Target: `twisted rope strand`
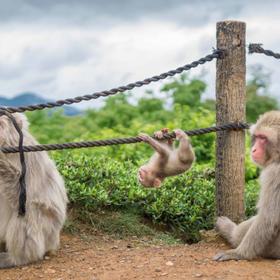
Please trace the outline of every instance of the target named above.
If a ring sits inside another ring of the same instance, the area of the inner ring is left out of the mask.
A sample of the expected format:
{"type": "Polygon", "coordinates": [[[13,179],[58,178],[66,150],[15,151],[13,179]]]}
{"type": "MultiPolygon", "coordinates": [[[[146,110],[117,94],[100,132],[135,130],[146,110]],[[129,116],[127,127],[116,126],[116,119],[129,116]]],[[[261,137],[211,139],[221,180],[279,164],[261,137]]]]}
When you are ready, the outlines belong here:
{"type": "Polygon", "coordinates": [[[280,59],[280,53],[276,53],[270,50],[267,50],[261,47],[263,45],[261,44],[249,44],[249,52],[250,54],[255,53],[260,53],[264,54],[268,56],[271,56],[277,59],[280,59]]]}
{"type": "MultiPolygon", "coordinates": [[[[139,142],[143,141],[138,137],[131,137],[127,138],[116,138],[103,140],[87,141],[77,142],[73,142],[58,144],[46,144],[30,146],[23,146],[22,149],[25,152],[32,152],[45,151],[58,150],[69,149],[84,148],[106,146],[113,145],[126,144],[130,144],[139,142]]],[[[245,123],[228,123],[228,124],[217,126],[199,129],[194,130],[184,131],[188,136],[194,136],[214,132],[230,130],[241,130],[249,128],[249,124],[245,123]]],[[[19,147],[1,147],[0,150],[5,153],[15,153],[19,152],[19,147]]],[[[175,138],[174,132],[168,133],[164,135],[163,139],[168,139],[175,138]]]]}
{"type": "Polygon", "coordinates": [[[16,107],[6,107],[0,106],[0,109],[6,111],[10,113],[40,110],[47,108],[51,108],[58,107],[65,105],[69,105],[83,101],[87,101],[101,97],[105,97],[109,96],[139,87],[150,84],[150,83],[159,81],[183,72],[183,71],[187,71],[198,66],[206,63],[211,61],[216,58],[221,58],[225,57],[226,53],[224,50],[213,50],[213,53],[205,56],[196,61],[173,70],[139,81],[115,88],[108,90],[103,91],[67,99],[61,100],[54,102],[50,102],[43,104],[39,104],[26,106],[16,107]]]}

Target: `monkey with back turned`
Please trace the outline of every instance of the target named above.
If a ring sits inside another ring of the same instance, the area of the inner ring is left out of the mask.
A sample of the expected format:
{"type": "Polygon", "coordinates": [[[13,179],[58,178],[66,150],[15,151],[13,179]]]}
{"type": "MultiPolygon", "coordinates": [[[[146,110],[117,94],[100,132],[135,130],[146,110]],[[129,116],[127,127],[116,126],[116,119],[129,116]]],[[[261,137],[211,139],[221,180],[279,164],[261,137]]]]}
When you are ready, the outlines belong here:
{"type": "MultiPolygon", "coordinates": [[[[60,175],[55,165],[46,152],[26,153],[25,160],[27,169],[26,174],[27,196],[25,216],[18,216],[18,203],[19,181],[21,170],[20,160],[18,154],[5,154],[1,152],[0,155],[0,268],[7,268],[15,266],[28,264],[42,259],[46,253],[55,251],[59,245],[59,236],[66,217],[66,206],[68,201],[63,179],[60,175]]],[[[0,146],[18,146],[19,136],[10,119],[5,116],[0,116],[0,146]]],[[[22,131],[24,138],[24,145],[36,145],[37,141],[33,137],[28,130],[28,123],[26,117],[22,114],[15,113],[13,115],[22,131]]]]}

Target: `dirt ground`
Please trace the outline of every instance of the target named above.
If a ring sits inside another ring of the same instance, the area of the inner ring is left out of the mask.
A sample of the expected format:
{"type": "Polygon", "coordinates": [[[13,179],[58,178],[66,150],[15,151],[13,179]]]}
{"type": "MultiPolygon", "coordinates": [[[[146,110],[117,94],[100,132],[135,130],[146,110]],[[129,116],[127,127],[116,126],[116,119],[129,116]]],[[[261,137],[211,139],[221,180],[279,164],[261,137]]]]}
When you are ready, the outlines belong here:
{"type": "Polygon", "coordinates": [[[62,237],[61,248],[55,256],[46,257],[44,261],[25,267],[3,270],[0,273],[0,280],[34,280],[43,279],[66,280],[71,279],[82,280],[149,279],[216,279],[280,279],[280,260],[234,261],[219,263],[212,261],[212,256],[223,249],[228,248],[222,242],[202,242],[192,245],[178,245],[174,246],[162,245],[150,245],[144,240],[137,240],[137,238],[129,241],[119,240],[115,240],[102,236],[96,237],[90,240],[73,235],[68,235],[64,234],[62,237]]]}

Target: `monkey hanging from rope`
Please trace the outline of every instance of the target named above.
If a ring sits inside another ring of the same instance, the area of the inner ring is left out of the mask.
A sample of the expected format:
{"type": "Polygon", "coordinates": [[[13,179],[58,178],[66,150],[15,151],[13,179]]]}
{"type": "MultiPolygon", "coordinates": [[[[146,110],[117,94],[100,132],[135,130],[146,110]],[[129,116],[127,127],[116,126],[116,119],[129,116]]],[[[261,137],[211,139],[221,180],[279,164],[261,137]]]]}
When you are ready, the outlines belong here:
{"type": "Polygon", "coordinates": [[[155,132],[154,135],[158,140],[155,139],[146,134],[141,133],[139,136],[143,142],[148,143],[155,151],[149,162],[139,168],[138,175],[138,179],[141,184],[146,187],[153,187],[155,188],[160,187],[161,184],[166,177],[180,174],[186,171],[190,168],[192,164],[195,159],[195,155],[193,149],[187,136],[183,130],[179,129],[174,130],[176,138],[179,142],[178,148],[175,148],[172,139],[164,140],[159,140],[163,138],[164,134],[168,133],[168,129],[165,128],[160,131],[155,132]]]}

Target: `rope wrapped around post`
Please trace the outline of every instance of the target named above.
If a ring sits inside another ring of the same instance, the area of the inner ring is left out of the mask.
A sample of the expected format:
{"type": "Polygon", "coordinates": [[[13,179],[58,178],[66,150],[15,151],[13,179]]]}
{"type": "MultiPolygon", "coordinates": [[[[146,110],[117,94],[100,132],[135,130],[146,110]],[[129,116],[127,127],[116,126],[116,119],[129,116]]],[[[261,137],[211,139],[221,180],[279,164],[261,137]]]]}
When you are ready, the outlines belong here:
{"type": "Polygon", "coordinates": [[[260,53],[264,54],[268,56],[271,56],[277,59],[280,59],[280,53],[276,53],[270,50],[265,50],[267,49],[262,48],[262,44],[252,43],[250,44],[249,45],[249,54],[256,53],[260,53]]]}
{"type": "MultiPolygon", "coordinates": [[[[116,138],[103,140],[87,141],[77,142],[73,142],[58,144],[46,144],[30,146],[24,146],[20,148],[18,147],[1,147],[0,150],[4,153],[18,153],[19,151],[28,152],[48,151],[55,150],[71,149],[82,148],[97,147],[113,145],[126,144],[130,144],[139,142],[143,141],[138,137],[129,137],[127,138],[116,138]]],[[[204,128],[193,130],[189,130],[183,131],[189,136],[193,136],[200,135],[213,132],[228,130],[240,130],[249,128],[249,124],[245,123],[230,123],[222,125],[204,128]]],[[[163,139],[168,139],[175,138],[175,134],[173,133],[168,133],[163,136],[163,139]]]]}
{"type": "Polygon", "coordinates": [[[6,111],[4,111],[0,109],[0,116],[6,115],[11,121],[13,125],[19,136],[19,144],[17,148],[19,155],[21,167],[21,174],[19,180],[19,205],[18,212],[19,216],[24,216],[26,211],[26,184],[25,180],[26,172],[26,166],[24,153],[23,148],[23,135],[22,131],[13,115],[6,111]]]}

